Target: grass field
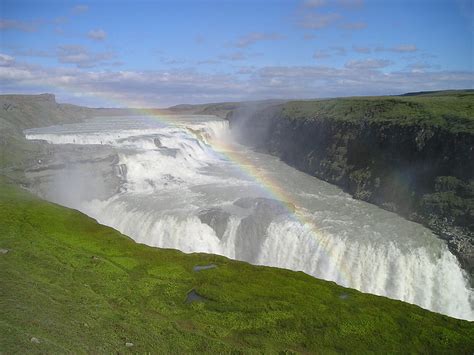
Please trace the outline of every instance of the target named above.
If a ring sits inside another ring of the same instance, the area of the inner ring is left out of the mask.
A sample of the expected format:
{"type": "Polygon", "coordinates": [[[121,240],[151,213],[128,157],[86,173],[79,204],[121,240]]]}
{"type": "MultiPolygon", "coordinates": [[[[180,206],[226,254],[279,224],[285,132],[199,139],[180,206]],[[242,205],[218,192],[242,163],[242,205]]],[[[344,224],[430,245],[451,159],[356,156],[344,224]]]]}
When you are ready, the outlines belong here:
{"type": "Polygon", "coordinates": [[[427,311],[413,305],[363,293],[313,278],[302,273],[266,267],[259,267],[213,255],[195,254],[187,255],[177,251],[153,248],[138,244],[110,228],[102,226],[83,214],[41,200],[1,180],[0,185],[0,274],[0,353],[22,353],[26,351],[40,353],[90,352],[94,353],[129,352],[175,353],[190,352],[285,352],[320,353],[345,352],[365,353],[376,352],[472,353],[474,346],[474,324],[427,311]],[[193,289],[203,299],[187,303],[187,294],[193,289]],[[195,272],[193,266],[215,264],[217,268],[195,272]]]}
{"type": "Polygon", "coordinates": [[[388,96],[340,98],[323,100],[293,101],[286,103],[283,107],[282,115],[291,119],[328,119],[340,121],[356,122],[362,120],[369,122],[383,122],[389,124],[412,125],[420,125],[444,128],[453,132],[467,132],[474,133],[474,90],[446,91],[407,96],[388,96]]]}

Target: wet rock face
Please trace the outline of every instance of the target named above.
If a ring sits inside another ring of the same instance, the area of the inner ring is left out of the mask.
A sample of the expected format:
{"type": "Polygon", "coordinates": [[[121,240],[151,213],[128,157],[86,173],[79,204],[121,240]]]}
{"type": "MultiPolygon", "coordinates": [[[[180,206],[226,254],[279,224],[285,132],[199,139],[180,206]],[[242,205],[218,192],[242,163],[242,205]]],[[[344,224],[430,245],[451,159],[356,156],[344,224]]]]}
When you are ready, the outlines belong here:
{"type": "Polygon", "coordinates": [[[436,231],[441,238],[447,241],[448,246],[450,250],[458,259],[462,268],[467,271],[470,276],[471,287],[474,287],[474,237],[463,229],[457,228],[446,228],[444,222],[437,219],[431,219],[430,224],[431,228],[436,231]]]}
{"type": "Polygon", "coordinates": [[[162,146],[162,144],[159,138],[154,138],[153,141],[155,145],[157,148],[161,148],[162,146]]]}
{"type": "Polygon", "coordinates": [[[230,216],[231,214],[219,208],[211,208],[209,209],[203,210],[199,212],[198,217],[202,223],[204,223],[208,225],[214,230],[217,237],[222,240],[224,234],[228,224],[230,216]]]}
{"type": "MultiPolygon", "coordinates": [[[[474,238],[470,238],[465,236],[461,237],[462,236],[455,236],[450,238],[448,242],[448,246],[453,253],[461,256],[460,258],[461,266],[471,274],[474,274],[474,238]]],[[[471,278],[471,287],[474,287],[474,278],[471,278]]]]}
{"type": "Polygon", "coordinates": [[[241,220],[237,232],[237,238],[235,242],[235,248],[236,258],[247,261],[251,263],[255,263],[261,250],[267,236],[267,231],[268,227],[272,221],[280,216],[290,214],[290,210],[283,204],[276,200],[264,198],[241,198],[234,202],[234,205],[249,210],[249,215],[241,220]]]}

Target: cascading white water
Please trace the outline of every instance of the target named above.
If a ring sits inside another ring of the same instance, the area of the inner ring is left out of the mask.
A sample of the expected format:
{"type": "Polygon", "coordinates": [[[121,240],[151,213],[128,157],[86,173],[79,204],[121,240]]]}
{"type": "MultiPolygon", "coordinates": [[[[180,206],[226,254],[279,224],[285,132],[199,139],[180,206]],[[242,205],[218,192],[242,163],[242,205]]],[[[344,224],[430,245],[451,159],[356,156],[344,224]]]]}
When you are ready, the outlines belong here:
{"type": "MultiPolygon", "coordinates": [[[[241,165],[224,158],[230,152],[211,148],[213,140],[223,137],[228,141],[230,136],[227,122],[212,116],[176,116],[173,125],[165,125],[146,117],[98,118],[85,123],[30,130],[25,132],[27,138],[45,140],[50,143],[83,146],[96,145],[97,151],[106,146],[117,155],[110,167],[117,176],[120,185],[116,192],[105,198],[86,199],[82,198],[62,200],[52,185],[46,188],[36,181],[36,191],[44,197],[80,210],[142,243],[154,246],[179,249],[185,252],[203,252],[219,254],[253,263],[304,271],[308,274],[363,291],[398,299],[459,318],[474,319],[473,293],[456,259],[442,242],[427,229],[367,203],[355,200],[335,187],[288,167],[277,159],[234,144],[225,148],[245,158],[246,169],[265,174],[286,190],[297,210],[295,214],[276,201],[267,187],[262,186],[242,170],[241,165]]],[[[84,161],[75,159],[73,149],[66,157],[72,163],[61,169],[80,169],[84,161]]],[[[32,181],[47,180],[52,178],[32,176],[32,181]]],[[[59,174],[54,169],[50,175],[59,174]]]]}

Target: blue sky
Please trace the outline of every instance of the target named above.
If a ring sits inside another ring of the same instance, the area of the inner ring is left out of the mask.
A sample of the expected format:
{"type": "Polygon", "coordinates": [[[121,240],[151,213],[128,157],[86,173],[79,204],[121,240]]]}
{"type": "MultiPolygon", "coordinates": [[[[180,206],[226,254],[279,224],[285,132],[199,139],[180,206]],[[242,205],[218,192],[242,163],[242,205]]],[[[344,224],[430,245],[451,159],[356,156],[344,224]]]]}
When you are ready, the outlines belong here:
{"type": "Polygon", "coordinates": [[[363,95],[397,94],[409,91],[466,88],[474,87],[473,58],[474,9],[472,0],[304,0],[300,1],[280,0],[111,1],[48,1],[0,0],[0,91],[4,93],[29,93],[52,92],[58,95],[58,100],[94,106],[137,106],[160,107],[181,103],[196,103],[274,98],[306,98],[363,95]]]}

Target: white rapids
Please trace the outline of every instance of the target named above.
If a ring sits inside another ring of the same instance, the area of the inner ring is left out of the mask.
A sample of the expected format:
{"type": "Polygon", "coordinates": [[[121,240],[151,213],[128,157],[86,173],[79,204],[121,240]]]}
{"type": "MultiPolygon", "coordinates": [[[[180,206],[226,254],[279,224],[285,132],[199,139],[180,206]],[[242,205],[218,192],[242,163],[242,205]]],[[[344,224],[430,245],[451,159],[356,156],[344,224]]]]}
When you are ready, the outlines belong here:
{"type": "Polygon", "coordinates": [[[427,229],[368,203],[356,200],[336,187],[293,169],[274,157],[253,151],[233,142],[228,122],[213,116],[187,116],[161,117],[173,124],[163,124],[159,119],[141,116],[97,118],[82,123],[26,130],[25,134],[28,139],[45,141],[53,145],[54,154],[38,168],[29,172],[32,190],[42,197],[79,210],[131,237],[138,242],[153,246],[178,249],[188,253],[199,252],[213,253],[253,263],[303,271],[311,275],[362,291],[397,299],[458,318],[474,320],[474,297],[466,276],[444,242],[440,240],[427,229]],[[295,212],[278,201],[273,192],[276,187],[284,191],[288,202],[294,205],[295,212]]]}

